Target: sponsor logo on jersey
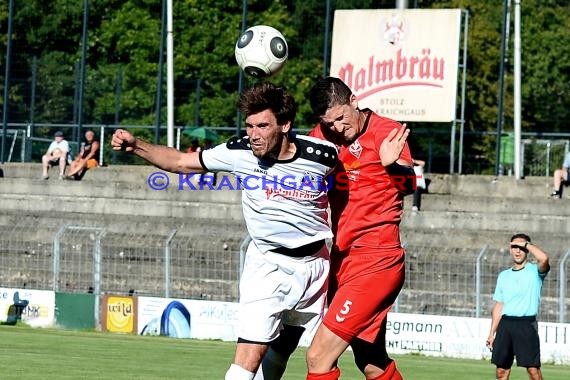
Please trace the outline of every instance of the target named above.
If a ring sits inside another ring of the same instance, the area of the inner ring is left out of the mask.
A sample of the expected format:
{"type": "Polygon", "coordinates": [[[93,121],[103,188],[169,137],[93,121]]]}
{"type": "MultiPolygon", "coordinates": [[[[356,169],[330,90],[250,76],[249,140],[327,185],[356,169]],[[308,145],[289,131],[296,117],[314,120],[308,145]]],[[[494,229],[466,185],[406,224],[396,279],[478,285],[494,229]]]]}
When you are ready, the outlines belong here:
{"type": "Polygon", "coordinates": [[[359,141],[357,140],[355,140],[349,147],[349,152],[354,156],[357,158],[359,158],[363,150],[363,149],[359,141]]]}

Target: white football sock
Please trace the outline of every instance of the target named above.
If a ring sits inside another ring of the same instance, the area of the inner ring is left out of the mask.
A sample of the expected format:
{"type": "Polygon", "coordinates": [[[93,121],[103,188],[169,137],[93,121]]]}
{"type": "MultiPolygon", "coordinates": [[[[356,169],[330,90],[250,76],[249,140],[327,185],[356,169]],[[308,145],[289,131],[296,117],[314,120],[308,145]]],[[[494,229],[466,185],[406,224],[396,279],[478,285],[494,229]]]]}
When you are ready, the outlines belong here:
{"type": "Polygon", "coordinates": [[[236,364],[231,364],[231,365],[227,372],[226,371],[225,380],[253,380],[255,375],[254,373],[250,372],[236,364]]]}

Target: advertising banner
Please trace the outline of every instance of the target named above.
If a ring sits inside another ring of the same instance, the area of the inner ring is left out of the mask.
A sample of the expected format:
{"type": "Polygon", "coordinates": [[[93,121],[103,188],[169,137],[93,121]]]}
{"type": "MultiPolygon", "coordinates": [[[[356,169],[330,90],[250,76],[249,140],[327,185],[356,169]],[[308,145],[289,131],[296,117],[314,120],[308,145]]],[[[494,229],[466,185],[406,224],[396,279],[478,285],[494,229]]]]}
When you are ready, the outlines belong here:
{"type": "Polygon", "coordinates": [[[457,92],[459,44],[461,24],[461,9],[439,9],[387,10],[335,10],[333,29],[330,75],[342,79],[352,90],[357,97],[360,108],[368,107],[380,115],[399,121],[448,122],[455,120],[457,92]]]}
{"type": "MultiPolygon", "coordinates": [[[[490,319],[397,313],[389,313],[388,318],[386,339],[388,352],[397,354],[416,353],[427,355],[474,359],[490,359],[491,353],[485,344],[488,336],[491,324],[490,319]]],[[[551,323],[538,321],[542,361],[557,364],[570,364],[570,324],[551,323]]]]}
{"type": "MultiPolygon", "coordinates": [[[[405,354],[418,353],[424,355],[471,359],[490,359],[491,353],[485,344],[490,328],[491,319],[398,313],[388,313],[386,341],[387,351],[393,354],[405,354]]],[[[238,337],[238,303],[194,300],[153,298],[149,297],[138,297],[138,334],[163,335],[180,338],[213,339],[228,341],[236,341],[238,337]]],[[[570,324],[538,322],[541,345],[541,353],[542,361],[566,365],[570,364],[570,324]]],[[[299,346],[308,346],[315,331],[306,331],[301,340],[299,346]]]]}
{"type": "Polygon", "coordinates": [[[142,335],[164,335],[179,338],[216,339],[231,341],[236,339],[237,335],[236,328],[238,303],[179,299],[170,299],[150,297],[138,297],[138,311],[137,332],[142,335]]]}
{"type": "MultiPolygon", "coordinates": [[[[238,303],[195,300],[155,298],[151,297],[138,297],[138,333],[142,335],[163,335],[180,338],[209,339],[217,339],[227,341],[236,341],[238,337],[238,303]]],[[[315,331],[306,331],[301,338],[300,346],[308,346],[315,331]]]]}
{"type": "Polygon", "coordinates": [[[0,288],[0,322],[6,322],[9,318],[9,312],[12,305],[12,311],[16,310],[14,306],[21,307],[21,321],[33,327],[48,327],[54,325],[55,305],[55,294],[53,291],[22,289],[0,288]]]}
{"type": "Polygon", "coordinates": [[[127,333],[137,333],[137,321],[136,317],[137,303],[137,297],[123,296],[103,295],[101,305],[102,318],[101,319],[103,331],[127,333]]]}

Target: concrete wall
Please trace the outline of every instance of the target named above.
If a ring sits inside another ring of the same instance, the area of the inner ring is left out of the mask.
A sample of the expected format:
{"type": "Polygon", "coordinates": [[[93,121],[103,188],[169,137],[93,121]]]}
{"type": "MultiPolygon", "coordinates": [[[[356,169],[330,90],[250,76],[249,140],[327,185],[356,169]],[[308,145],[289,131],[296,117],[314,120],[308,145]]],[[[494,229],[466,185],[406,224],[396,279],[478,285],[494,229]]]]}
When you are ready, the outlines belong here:
{"type": "MultiPolygon", "coordinates": [[[[551,177],[529,177],[518,181],[511,177],[441,175],[426,174],[431,181],[428,193],[423,195],[420,213],[411,212],[412,196],[406,196],[401,231],[408,254],[407,287],[401,297],[403,311],[473,316],[474,257],[484,245],[492,252],[500,252],[489,257],[496,262],[488,267],[484,291],[486,297],[482,302],[485,314],[489,306],[490,296],[496,275],[508,256],[504,251],[512,234],[518,232],[528,233],[536,243],[552,254],[554,269],[563,254],[569,249],[570,211],[568,195],[561,200],[550,199],[551,177]],[[426,275],[438,273],[428,282],[423,282],[426,275]],[[459,272],[465,274],[460,283],[456,277],[459,272]]],[[[112,231],[140,234],[166,234],[173,228],[180,235],[203,232],[204,240],[193,240],[193,249],[201,249],[200,245],[228,244],[232,262],[226,262],[222,251],[219,260],[220,269],[237,266],[240,240],[246,233],[240,204],[241,192],[236,190],[192,190],[187,186],[179,187],[181,181],[177,174],[168,174],[170,185],[166,190],[153,190],[148,182],[149,176],[159,170],[150,166],[116,166],[97,168],[88,172],[82,181],[65,181],[53,176],[48,180],[41,179],[41,167],[37,164],[8,164],[3,166],[4,178],[0,179],[0,245],[19,252],[23,263],[30,246],[43,247],[48,261],[53,237],[59,226],[71,222],[105,227],[112,231]],[[6,240],[6,236],[14,232],[13,225],[30,225],[18,239],[6,240]]],[[[223,285],[209,282],[210,291],[203,284],[198,292],[212,294],[216,291],[232,293],[225,299],[233,299],[237,294],[236,277],[232,275],[223,285]]],[[[557,309],[556,277],[558,273],[554,270],[544,297],[553,316],[557,309]]],[[[130,243],[144,246],[146,239],[135,239],[130,243]]],[[[186,281],[180,285],[181,291],[189,286],[186,281]]]]}

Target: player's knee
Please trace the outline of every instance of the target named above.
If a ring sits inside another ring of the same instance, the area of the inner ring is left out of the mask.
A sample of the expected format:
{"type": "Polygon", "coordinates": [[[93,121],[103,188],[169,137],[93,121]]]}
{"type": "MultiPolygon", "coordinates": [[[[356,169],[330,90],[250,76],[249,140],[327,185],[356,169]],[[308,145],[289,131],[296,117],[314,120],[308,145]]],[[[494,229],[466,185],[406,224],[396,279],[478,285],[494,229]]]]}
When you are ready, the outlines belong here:
{"type": "Polygon", "coordinates": [[[541,372],[539,368],[535,367],[529,367],[527,368],[527,372],[528,374],[530,379],[542,379],[541,372]]]}
{"type": "Polygon", "coordinates": [[[509,379],[510,369],[508,369],[497,367],[496,372],[496,376],[497,380],[505,380],[509,379]]]}
{"type": "Polygon", "coordinates": [[[313,345],[311,345],[308,349],[306,353],[306,360],[308,368],[311,369],[315,367],[320,362],[320,356],[319,356],[317,351],[313,345]]]}
{"type": "Polygon", "coordinates": [[[296,348],[305,329],[303,327],[297,326],[284,325],[284,327],[280,334],[278,338],[270,344],[271,349],[287,358],[293,353],[296,348]]]}

